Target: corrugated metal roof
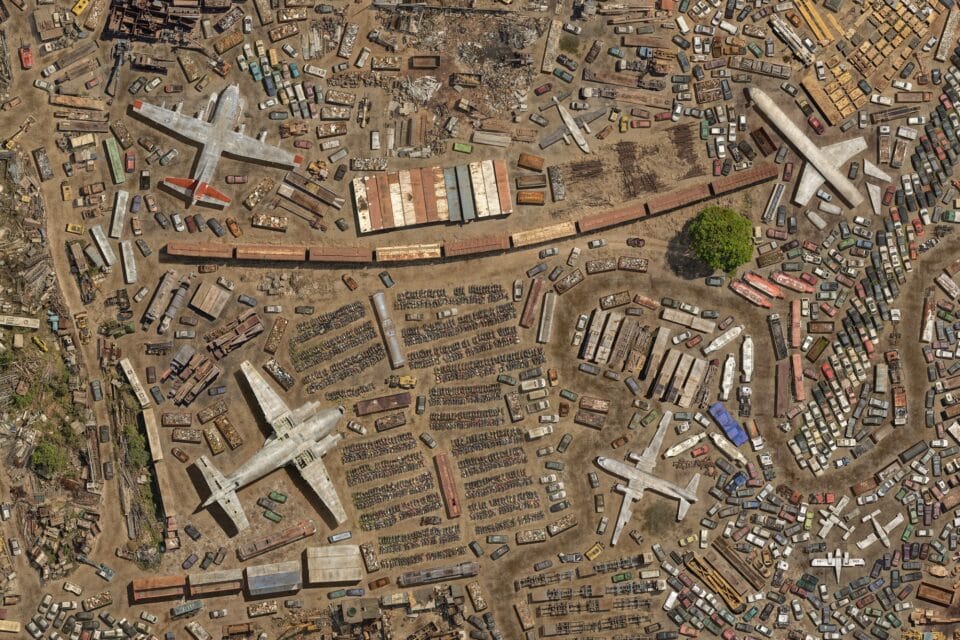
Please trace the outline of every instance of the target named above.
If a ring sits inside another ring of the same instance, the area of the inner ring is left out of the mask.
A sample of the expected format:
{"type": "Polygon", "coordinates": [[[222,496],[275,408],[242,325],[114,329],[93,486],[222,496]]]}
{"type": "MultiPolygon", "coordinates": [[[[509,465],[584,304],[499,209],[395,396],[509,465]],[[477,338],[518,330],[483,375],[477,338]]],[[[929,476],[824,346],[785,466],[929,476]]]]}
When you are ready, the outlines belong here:
{"type": "Polygon", "coordinates": [[[302,578],[300,562],[290,561],[249,567],[246,569],[247,589],[251,595],[264,595],[272,593],[280,593],[299,590],[302,586],[302,578]]]}

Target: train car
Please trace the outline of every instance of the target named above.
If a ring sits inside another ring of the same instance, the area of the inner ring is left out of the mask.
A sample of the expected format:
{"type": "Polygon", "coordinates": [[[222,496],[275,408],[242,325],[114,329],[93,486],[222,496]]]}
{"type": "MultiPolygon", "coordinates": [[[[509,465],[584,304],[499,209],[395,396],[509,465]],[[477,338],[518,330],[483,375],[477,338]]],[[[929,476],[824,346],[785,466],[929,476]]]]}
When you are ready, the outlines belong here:
{"type": "Polygon", "coordinates": [[[94,225],[89,231],[105,263],[109,268],[116,264],[117,258],[109,242],[100,225],[94,225]]]}
{"type": "Polygon", "coordinates": [[[129,285],[136,283],[138,279],[137,270],[133,249],[133,243],[129,240],[120,241],[121,258],[125,283],[129,285]]]}
{"type": "Polygon", "coordinates": [[[115,185],[121,184],[125,181],[126,175],[123,164],[120,157],[120,151],[119,146],[114,137],[109,137],[104,140],[104,147],[106,152],[112,180],[115,185]]]}
{"type": "Polygon", "coordinates": [[[117,190],[114,204],[109,235],[111,238],[118,239],[121,237],[125,216],[128,206],[129,193],[124,190],[117,190]]]}
{"type": "Polygon", "coordinates": [[[547,291],[544,296],[537,338],[537,342],[541,344],[545,344],[549,342],[551,337],[555,311],[557,295],[554,291],[547,291]]]}

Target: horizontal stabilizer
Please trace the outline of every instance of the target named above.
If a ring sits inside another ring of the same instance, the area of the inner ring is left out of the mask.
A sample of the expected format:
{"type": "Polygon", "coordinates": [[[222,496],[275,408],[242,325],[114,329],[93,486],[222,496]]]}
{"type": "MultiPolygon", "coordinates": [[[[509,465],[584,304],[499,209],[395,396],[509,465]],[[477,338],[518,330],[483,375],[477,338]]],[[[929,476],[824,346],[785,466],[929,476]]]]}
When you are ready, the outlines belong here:
{"type": "Polygon", "coordinates": [[[193,201],[209,205],[223,207],[231,202],[230,198],[218,190],[206,183],[198,183],[196,179],[175,177],[166,177],[163,181],[166,186],[176,192],[193,201]]]}

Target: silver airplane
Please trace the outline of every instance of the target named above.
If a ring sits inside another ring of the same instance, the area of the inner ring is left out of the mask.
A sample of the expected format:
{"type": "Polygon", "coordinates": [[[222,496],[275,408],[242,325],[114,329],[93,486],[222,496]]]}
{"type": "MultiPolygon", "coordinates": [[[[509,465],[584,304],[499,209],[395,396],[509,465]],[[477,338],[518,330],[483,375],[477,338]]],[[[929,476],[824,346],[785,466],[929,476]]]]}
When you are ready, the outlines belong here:
{"type": "Polygon", "coordinates": [[[177,110],[172,110],[135,100],[132,107],[133,112],[179,136],[201,145],[201,153],[191,178],[167,177],[163,181],[167,187],[188,198],[188,207],[198,202],[209,205],[223,207],[230,203],[231,199],[211,185],[221,154],[227,154],[246,161],[277,165],[288,168],[300,165],[303,161],[303,157],[257,140],[235,130],[241,110],[239,86],[234,84],[227,87],[219,97],[215,106],[204,110],[203,115],[212,110],[210,121],[186,115],[177,110]]]}
{"type": "Polygon", "coordinates": [[[825,181],[852,207],[858,206],[864,198],[855,185],[838,169],[868,147],[862,136],[821,147],[814,143],[805,132],[800,129],[764,91],[756,88],[749,88],[749,96],[756,109],[766,116],[786,140],[793,145],[806,162],[800,177],[794,200],[797,205],[806,205],[825,181]]]}
{"type": "Polygon", "coordinates": [[[825,557],[821,558],[811,558],[811,567],[818,567],[822,568],[833,567],[837,584],[839,584],[842,570],[843,567],[850,567],[865,566],[865,561],[861,558],[851,558],[849,551],[843,551],[836,549],[833,554],[827,553],[825,557]]]}
{"type": "Polygon", "coordinates": [[[672,418],[672,412],[666,410],[650,443],[642,453],[638,454],[631,452],[627,457],[634,465],[617,460],[600,456],[596,461],[601,468],[614,475],[627,480],[627,484],[617,483],[614,488],[624,496],[611,540],[611,545],[616,545],[624,527],[631,520],[633,503],[639,501],[648,489],[662,495],[679,501],[677,520],[680,521],[686,514],[691,504],[697,501],[696,489],[701,475],[696,473],[687,486],[682,487],[652,474],[668,426],[672,418]]]}
{"type": "Polygon", "coordinates": [[[292,464],[328,509],[339,524],[346,520],[346,514],[322,460],[323,455],[336,447],[342,436],[333,431],[344,412],[343,406],[321,410],[319,401],[308,402],[292,412],[249,361],[241,363],[241,369],[256,398],[266,421],[273,429],[273,435],[268,437],[262,448],[226,478],[206,456],[200,456],[197,464],[211,492],[202,508],[218,503],[240,532],[250,526],[236,494],[239,489],[284,466],[292,464]]]}

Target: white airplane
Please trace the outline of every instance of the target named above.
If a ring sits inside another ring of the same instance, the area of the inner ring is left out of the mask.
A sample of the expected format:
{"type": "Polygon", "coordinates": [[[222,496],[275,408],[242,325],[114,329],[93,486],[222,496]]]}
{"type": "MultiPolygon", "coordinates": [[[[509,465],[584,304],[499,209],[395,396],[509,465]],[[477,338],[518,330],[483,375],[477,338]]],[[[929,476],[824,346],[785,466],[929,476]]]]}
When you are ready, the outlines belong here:
{"type": "Polygon", "coordinates": [[[857,543],[858,548],[862,550],[866,549],[879,539],[885,547],[890,548],[890,540],[888,536],[895,528],[902,524],[905,518],[902,513],[897,513],[895,517],[888,522],[885,526],[880,524],[876,517],[881,513],[877,510],[862,518],[863,523],[870,519],[874,532],[869,534],[866,538],[857,543]]]}
{"type": "Polygon", "coordinates": [[[864,197],[855,186],[839,169],[853,157],[867,149],[867,143],[862,136],[833,144],[822,148],[812,141],[807,134],[796,125],[765,92],[756,88],[749,88],[749,96],[756,109],[766,116],[786,140],[793,145],[806,162],[799,180],[798,187],[793,199],[797,205],[806,205],[824,183],[828,183],[849,206],[856,207],[863,201],[864,197]]]}
{"type": "Polygon", "coordinates": [[[633,503],[639,501],[647,489],[679,501],[677,521],[681,520],[686,514],[691,504],[697,501],[696,489],[700,478],[700,473],[695,474],[689,483],[683,487],[658,477],[652,473],[668,426],[672,418],[672,412],[666,410],[649,445],[639,454],[632,452],[626,457],[635,464],[632,465],[615,459],[599,456],[596,461],[601,468],[614,475],[627,480],[627,484],[617,483],[614,488],[624,496],[611,540],[611,545],[616,545],[623,528],[631,520],[633,503]]]}
{"type": "Polygon", "coordinates": [[[837,583],[840,583],[841,572],[843,567],[848,567],[865,566],[865,561],[861,558],[851,558],[849,552],[836,549],[833,554],[828,554],[822,558],[815,558],[811,559],[811,567],[833,567],[837,583]]]}
{"type": "Polygon", "coordinates": [[[818,533],[819,538],[825,538],[835,525],[846,531],[842,539],[847,539],[852,532],[854,528],[847,525],[840,516],[840,514],[848,504],[850,499],[849,496],[842,496],[838,502],[827,510],[827,515],[820,518],[821,528],[818,533]]]}
{"type": "Polygon", "coordinates": [[[309,402],[292,411],[248,360],[241,363],[241,369],[257,400],[266,422],[272,427],[274,434],[267,438],[262,448],[226,478],[206,456],[201,456],[196,463],[212,493],[201,507],[205,508],[215,503],[219,504],[239,532],[250,526],[236,494],[239,489],[284,466],[292,464],[334,517],[339,525],[347,519],[346,514],[322,460],[324,453],[335,448],[342,435],[333,431],[344,412],[343,407],[322,410],[318,401],[309,402]]]}
{"type": "Polygon", "coordinates": [[[147,119],[176,135],[201,145],[201,152],[191,178],[167,177],[163,181],[168,188],[186,197],[189,206],[198,202],[223,208],[232,200],[211,185],[221,154],[227,154],[246,161],[277,165],[287,169],[302,164],[303,157],[264,143],[235,130],[241,109],[239,86],[235,84],[227,87],[218,99],[213,97],[196,118],[180,113],[180,108],[168,109],[135,100],[132,109],[134,113],[147,119]],[[213,111],[209,123],[205,118],[207,111],[213,111]]]}

